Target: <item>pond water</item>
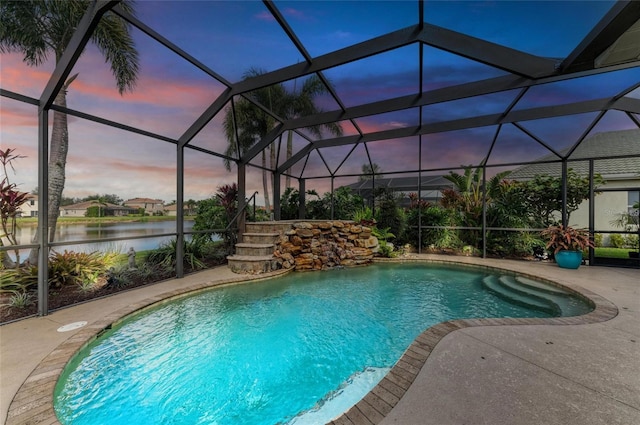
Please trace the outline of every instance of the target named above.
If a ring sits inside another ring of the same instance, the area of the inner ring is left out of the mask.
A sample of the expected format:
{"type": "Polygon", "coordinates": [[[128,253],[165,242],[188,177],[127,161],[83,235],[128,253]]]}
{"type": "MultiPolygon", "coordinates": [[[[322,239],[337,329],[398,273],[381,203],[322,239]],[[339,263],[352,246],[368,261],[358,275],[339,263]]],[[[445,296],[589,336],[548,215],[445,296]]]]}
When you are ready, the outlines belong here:
{"type": "MultiPolygon", "coordinates": [[[[89,240],[129,237],[133,238],[141,236],[158,235],[176,232],[176,221],[152,221],[148,222],[88,223],[58,224],[55,242],[79,242],[89,240]]],[[[54,248],[57,252],[65,250],[78,252],[109,251],[126,252],[131,246],[137,251],[156,249],[162,244],[174,238],[174,236],[161,236],[148,238],[96,243],[75,243],[54,248]]],[[[22,226],[18,228],[17,234],[19,244],[30,244],[35,235],[37,226],[22,226]]],[[[188,232],[192,230],[194,222],[185,220],[183,229],[188,232]]]]}

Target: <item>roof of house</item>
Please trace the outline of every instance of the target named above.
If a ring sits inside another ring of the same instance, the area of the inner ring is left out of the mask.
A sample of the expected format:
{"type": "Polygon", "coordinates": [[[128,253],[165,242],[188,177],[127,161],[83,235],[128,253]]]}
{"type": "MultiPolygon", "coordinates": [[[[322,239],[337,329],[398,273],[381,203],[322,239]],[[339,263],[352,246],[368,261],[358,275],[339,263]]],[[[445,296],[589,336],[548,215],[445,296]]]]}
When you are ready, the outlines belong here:
{"type": "MultiPolygon", "coordinates": [[[[401,177],[387,178],[375,177],[375,187],[378,188],[388,188],[396,190],[413,191],[418,192],[418,176],[411,176],[409,177],[401,177]]],[[[446,187],[450,187],[454,186],[451,182],[441,176],[423,176],[421,179],[421,190],[438,190],[446,187]]],[[[370,179],[367,180],[359,181],[345,186],[355,191],[364,190],[371,190],[374,183],[374,180],[370,179]]]]}
{"type": "MultiPolygon", "coordinates": [[[[604,158],[594,160],[594,171],[602,175],[605,179],[640,178],[640,129],[598,133],[585,139],[574,151],[570,156],[569,160],[595,158],[604,158]],[[635,157],[619,158],[609,158],[627,155],[635,155],[635,157]]],[[[557,162],[548,162],[526,165],[518,168],[509,175],[509,179],[522,180],[530,179],[541,174],[556,176],[561,175],[561,164],[557,162]]],[[[589,162],[585,161],[570,161],[567,166],[581,175],[588,175],[589,162]]],[[[553,154],[548,154],[535,161],[559,161],[558,157],[553,154]]],[[[565,155],[569,150],[568,148],[558,152],[565,155]]]]}
{"type": "Polygon", "coordinates": [[[119,209],[125,209],[130,210],[130,207],[123,206],[110,203],[99,203],[95,201],[87,201],[83,202],[70,205],[61,206],[60,209],[63,210],[85,210],[91,207],[95,207],[101,205],[106,208],[114,210],[119,209]]]}
{"type": "Polygon", "coordinates": [[[134,198],[128,200],[123,203],[130,203],[163,203],[165,202],[159,199],[143,198],[134,198]]]}

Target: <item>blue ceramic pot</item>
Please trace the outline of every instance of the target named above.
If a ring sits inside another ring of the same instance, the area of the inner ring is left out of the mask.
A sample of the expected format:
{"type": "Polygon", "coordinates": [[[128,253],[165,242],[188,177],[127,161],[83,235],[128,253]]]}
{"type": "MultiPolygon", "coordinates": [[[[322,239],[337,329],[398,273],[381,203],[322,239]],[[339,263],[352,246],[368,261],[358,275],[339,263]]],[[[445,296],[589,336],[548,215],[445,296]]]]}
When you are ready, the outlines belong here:
{"type": "Polygon", "coordinates": [[[581,265],[582,259],[582,251],[576,251],[562,250],[555,254],[555,260],[559,267],[564,268],[573,269],[577,269],[581,265]]]}

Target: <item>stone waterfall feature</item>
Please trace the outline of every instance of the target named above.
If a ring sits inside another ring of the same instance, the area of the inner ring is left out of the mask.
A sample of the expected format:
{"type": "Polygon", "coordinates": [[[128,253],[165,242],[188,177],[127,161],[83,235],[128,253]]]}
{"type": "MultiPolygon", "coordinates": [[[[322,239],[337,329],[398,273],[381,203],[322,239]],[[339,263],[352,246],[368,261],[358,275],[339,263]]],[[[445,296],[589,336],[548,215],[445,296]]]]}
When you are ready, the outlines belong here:
{"type": "Polygon", "coordinates": [[[378,246],[378,240],[372,234],[370,228],[349,221],[331,220],[311,220],[307,221],[288,221],[248,223],[241,242],[236,245],[236,254],[227,258],[230,269],[237,273],[248,273],[252,274],[263,273],[282,268],[300,271],[307,270],[323,270],[335,267],[352,266],[370,263],[378,246]]]}

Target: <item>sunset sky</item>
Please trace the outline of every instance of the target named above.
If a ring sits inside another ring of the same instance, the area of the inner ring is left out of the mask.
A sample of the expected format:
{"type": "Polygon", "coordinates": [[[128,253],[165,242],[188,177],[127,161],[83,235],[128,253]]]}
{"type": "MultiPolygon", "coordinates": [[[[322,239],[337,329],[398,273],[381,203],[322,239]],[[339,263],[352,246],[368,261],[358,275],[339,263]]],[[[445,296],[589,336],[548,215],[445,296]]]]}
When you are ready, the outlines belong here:
{"type": "MultiPolygon", "coordinates": [[[[68,90],[68,107],[175,139],[179,138],[224,89],[223,85],[174,54],[134,27],[132,31],[140,54],[141,70],[135,92],[119,95],[110,71],[94,47],[87,48],[72,73],[80,74],[68,90]]],[[[137,1],[137,17],[229,81],[238,82],[250,67],[272,71],[304,60],[260,1],[137,1]]],[[[610,1],[559,2],[545,1],[476,1],[458,2],[426,1],[424,21],[543,57],[565,58],[614,4],[610,1]]],[[[174,201],[176,181],[176,147],[170,144],[72,117],[69,121],[70,146],[65,197],[82,197],[96,193],[117,194],[122,198],[145,197],[174,201]]],[[[417,23],[417,1],[275,1],[312,58],[417,23]]],[[[324,72],[347,107],[415,93],[419,82],[418,45],[412,45],[324,72]]],[[[37,187],[37,108],[4,97],[0,99],[0,142],[2,149],[13,148],[26,157],[17,161],[8,178],[26,192],[37,187]]],[[[639,67],[597,76],[537,87],[529,91],[518,107],[533,107],[611,96],[640,80],[639,67]]],[[[495,126],[486,128],[423,137],[424,168],[455,167],[481,161],[495,133],[495,126]]],[[[425,46],[425,90],[504,75],[503,71],[425,46]]],[[[185,199],[202,199],[211,196],[219,185],[236,181],[235,169],[227,173],[221,159],[187,149],[186,158],[185,199]]],[[[20,54],[1,54],[0,88],[39,99],[54,67],[52,60],[37,69],[25,65],[20,54]]],[[[424,108],[426,122],[504,111],[518,93],[507,92],[485,97],[479,100],[463,100],[424,108]]],[[[527,122],[527,129],[556,148],[568,147],[584,132],[595,114],[527,122]]],[[[386,173],[418,167],[417,138],[369,143],[371,157],[386,173]]],[[[489,164],[529,161],[547,152],[512,126],[506,126],[497,143],[498,151],[489,164]]],[[[365,132],[419,124],[418,110],[356,120],[365,132]]],[[[224,153],[227,143],[220,129],[221,112],[191,144],[224,153]]],[[[609,112],[593,132],[632,128],[636,125],[623,113],[609,112]]],[[[357,173],[367,157],[361,145],[340,169],[340,174],[357,173]]],[[[333,172],[351,147],[347,146],[321,152],[333,172]]],[[[305,177],[329,174],[321,159],[314,152],[306,166],[305,177]]],[[[250,172],[247,191],[262,190],[260,172],[250,172]]],[[[307,189],[329,190],[329,181],[307,181],[307,189]]],[[[339,109],[332,99],[325,95],[317,102],[325,110],[339,109]]],[[[355,181],[355,177],[336,178],[336,186],[355,181]]],[[[349,122],[343,124],[345,134],[356,133],[349,122]]],[[[298,150],[307,143],[298,138],[294,145],[298,150]]],[[[292,171],[301,172],[302,163],[292,171]]],[[[632,96],[640,97],[638,89],[632,96]]]]}

